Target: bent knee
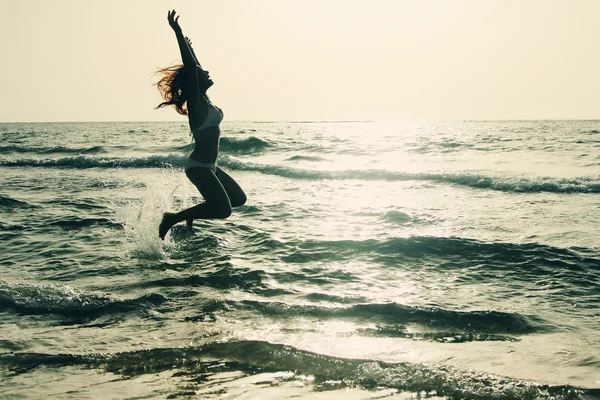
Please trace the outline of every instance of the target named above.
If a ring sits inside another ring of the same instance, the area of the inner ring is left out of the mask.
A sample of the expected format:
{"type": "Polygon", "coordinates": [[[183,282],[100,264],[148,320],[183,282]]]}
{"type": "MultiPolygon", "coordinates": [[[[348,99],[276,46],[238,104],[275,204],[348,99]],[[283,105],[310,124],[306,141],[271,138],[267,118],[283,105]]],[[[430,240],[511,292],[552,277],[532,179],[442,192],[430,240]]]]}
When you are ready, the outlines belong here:
{"type": "Polygon", "coordinates": [[[222,217],[223,219],[227,218],[232,215],[232,210],[231,208],[227,208],[222,211],[222,217]]]}
{"type": "Polygon", "coordinates": [[[228,218],[232,213],[232,209],[231,206],[218,206],[220,207],[215,207],[215,218],[224,219],[228,218]]]}
{"type": "Polygon", "coordinates": [[[246,195],[245,194],[242,196],[240,196],[234,199],[232,199],[232,207],[238,207],[243,205],[246,203],[247,199],[246,195]]]}

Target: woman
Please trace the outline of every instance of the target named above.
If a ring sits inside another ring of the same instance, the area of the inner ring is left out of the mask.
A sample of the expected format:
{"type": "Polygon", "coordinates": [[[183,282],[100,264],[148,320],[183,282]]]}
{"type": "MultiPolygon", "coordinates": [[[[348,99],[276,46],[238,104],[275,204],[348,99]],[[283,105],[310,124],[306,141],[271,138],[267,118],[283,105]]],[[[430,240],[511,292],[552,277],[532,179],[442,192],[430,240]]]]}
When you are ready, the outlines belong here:
{"type": "Polygon", "coordinates": [[[173,105],[179,114],[188,116],[189,124],[196,145],[185,165],[185,173],[204,198],[205,202],[177,213],[164,213],[159,228],[159,237],[163,239],[172,226],[185,220],[190,228],[194,219],[221,219],[229,217],[233,207],[242,206],[246,201],[246,195],[237,182],[216,165],[219,148],[220,132],[219,125],[224,117],[222,111],[211,103],[206,93],[213,83],[207,71],[202,69],[191,46],[191,41],[183,35],[175,10],[168,12],[168,21],[176,36],[181,54],[183,64],[158,71],[164,75],[157,84],[158,89],[165,101],[158,105],[157,108],[173,105]]]}

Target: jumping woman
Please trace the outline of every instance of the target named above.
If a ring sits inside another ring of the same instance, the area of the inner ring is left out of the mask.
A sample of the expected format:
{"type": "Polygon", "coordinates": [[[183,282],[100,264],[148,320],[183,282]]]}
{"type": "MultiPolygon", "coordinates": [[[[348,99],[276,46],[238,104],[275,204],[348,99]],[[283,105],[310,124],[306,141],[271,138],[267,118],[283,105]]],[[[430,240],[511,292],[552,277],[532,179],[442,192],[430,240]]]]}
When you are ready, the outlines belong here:
{"type": "Polygon", "coordinates": [[[164,100],[157,108],[173,105],[179,114],[188,116],[189,125],[196,146],[185,163],[185,172],[187,177],[197,188],[204,199],[203,203],[176,213],[165,212],[159,227],[159,237],[163,239],[172,226],[185,220],[190,230],[194,219],[222,219],[230,217],[233,207],[242,206],[246,201],[246,195],[236,181],[216,165],[219,150],[220,130],[219,125],[224,117],[222,111],[211,102],[206,93],[213,84],[208,72],[201,67],[192,48],[190,40],[184,36],[178,22],[179,17],[174,10],[168,12],[168,21],[176,36],[182,58],[183,64],[165,68],[159,71],[163,75],[157,84],[158,89],[164,100]]]}

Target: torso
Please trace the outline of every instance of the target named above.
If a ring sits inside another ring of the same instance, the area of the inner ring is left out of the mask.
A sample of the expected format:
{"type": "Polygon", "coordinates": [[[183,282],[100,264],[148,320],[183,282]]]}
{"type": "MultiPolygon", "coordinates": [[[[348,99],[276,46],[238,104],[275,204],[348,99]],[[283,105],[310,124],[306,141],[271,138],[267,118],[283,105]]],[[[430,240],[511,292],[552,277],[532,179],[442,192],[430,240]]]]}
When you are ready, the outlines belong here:
{"type": "Polygon", "coordinates": [[[206,106],[206,112],[201,112],[204,118],[196,118],[200,113],[198,109],[200,104],[196,105],[193,110],[188,109],[190,126],[195,142],[195,147],[193,151],[190,155],[190,158],[196,161],[215,165],[219,150],[220,130],[219,125],[223,118],[222,111],[204,98],[206,106]]]}
{"type": "Polygon", "coordinates": [[[193,160],[205,163],[215,164],[219,152],[220,130],[219,126],[214,126],[197,131],[193,134],[195,145],[194,149],[190,156],[193,160]]]}

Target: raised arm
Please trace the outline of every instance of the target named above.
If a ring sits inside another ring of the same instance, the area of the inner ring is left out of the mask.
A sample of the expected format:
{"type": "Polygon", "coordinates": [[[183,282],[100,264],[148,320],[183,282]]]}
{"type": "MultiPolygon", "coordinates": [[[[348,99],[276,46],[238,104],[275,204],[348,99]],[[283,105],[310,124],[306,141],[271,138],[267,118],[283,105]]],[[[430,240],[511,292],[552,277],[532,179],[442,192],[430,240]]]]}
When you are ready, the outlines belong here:
{"type": "Polygon", "coordinates": [[[198,67],[201,67],[201,65],[197,58],[197,57],[192,46],[192,42],[186,35],[185,39],[191,52],[194,59],[198,67]]]}
{"type": "Polygon", "coordinates": [[[188,78],[188,101],[193,100],[197,97],[198,92],[198,80],[197,61],[193,52],[193,51],[188,44],[183,34],[178,22],[179,16],[176,15],[176,10],[168,11],[168,20],[169,24],[175,33],[179,47],[182,59],[188,78]]]}

